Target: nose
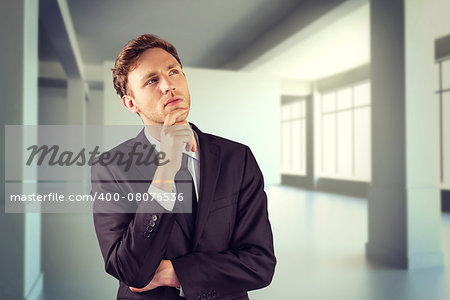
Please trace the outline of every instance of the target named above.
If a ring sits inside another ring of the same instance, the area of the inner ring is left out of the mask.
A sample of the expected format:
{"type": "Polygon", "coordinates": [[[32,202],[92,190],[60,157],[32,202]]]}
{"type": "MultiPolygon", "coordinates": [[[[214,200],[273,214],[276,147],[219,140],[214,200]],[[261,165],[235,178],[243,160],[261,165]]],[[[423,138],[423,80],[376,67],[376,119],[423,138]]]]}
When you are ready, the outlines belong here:
{"type": "Polygon", "coordinates": [[[173,84],[169,78],[165,76],[162,76],[160,80],[160,87],[161,91],[163,94],[167,94],[168,92],[173,91],[175,90],[175,86],[174,88],[173,84]]]}

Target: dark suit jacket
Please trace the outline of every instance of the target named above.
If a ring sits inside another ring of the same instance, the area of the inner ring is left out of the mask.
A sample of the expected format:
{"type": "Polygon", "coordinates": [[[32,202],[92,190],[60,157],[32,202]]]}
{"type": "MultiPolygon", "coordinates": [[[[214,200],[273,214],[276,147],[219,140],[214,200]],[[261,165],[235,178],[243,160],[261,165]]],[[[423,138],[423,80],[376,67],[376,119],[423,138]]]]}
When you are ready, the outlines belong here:
{"type": "MultiPolygon", "coordinates": [[[[119,280],[119,287],[117,299],[180,299],[178,290],[170,287],[160,287],[154,290],[142,293],[130,292],[129,286],[141,288],[149,283],[162,259],[170,259],[173,265],[187,299],[248,299],[247,291],[264,287],[271,282],[276,262],[274,254],[272,233],[267,210],[267,199],[264,189],[263,176],[250,149],[245,145],[216,136],[201,132],[195,125],[191,125],[198,135],[200,148],[200,187],[195,232],[190,234],[181,218],[177,218],[176,214],[167,212],[155,201],[136,202],[122,201],[111,201],[106,203],[97,199],[94,203],[94,222],[97,236],[105,264],[105,271],[119,280]],[[123,209],[129,210],[131,205],[134,212],[126,213],[118,213],[123,209]]],[[[127,171],[120,164],[115,163],[107,165],[95,164],[91,168],[92,193],[113,193],[126,197],[131,193],[146,193],[156,170],[156,165],[134,165],[127,171]]],[[[135,138],[123,143],[108,152],[112,155],[117,151],[129,153],[135,143],[150,145],[142,130],[135,138]]]]}

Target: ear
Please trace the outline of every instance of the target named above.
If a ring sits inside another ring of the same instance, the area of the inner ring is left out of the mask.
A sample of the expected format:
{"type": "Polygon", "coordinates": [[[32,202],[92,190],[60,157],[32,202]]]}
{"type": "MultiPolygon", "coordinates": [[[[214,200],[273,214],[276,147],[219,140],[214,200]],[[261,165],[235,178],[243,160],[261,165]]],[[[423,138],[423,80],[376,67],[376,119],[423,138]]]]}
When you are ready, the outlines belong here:
{"type": "Polygon", "coordinates": [[[123,103],[124,105],[130,112],[137,113],[139,112],[139,108],[136,105],[134,98],[129,95],[124,95],[122,98],[123,103]]]}

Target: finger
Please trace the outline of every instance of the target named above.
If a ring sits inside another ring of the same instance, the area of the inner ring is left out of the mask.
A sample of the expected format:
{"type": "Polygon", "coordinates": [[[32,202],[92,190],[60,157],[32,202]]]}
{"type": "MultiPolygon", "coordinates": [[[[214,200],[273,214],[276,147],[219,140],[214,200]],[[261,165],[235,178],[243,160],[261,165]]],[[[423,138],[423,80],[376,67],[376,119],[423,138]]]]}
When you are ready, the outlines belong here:
{"type": "Polygon", "coordinates": [[[193,139],[192,148],[192,152],[196,152],[197,150],[197,143],[195,139],[195,137],[193,131],[192,132],[192,141],[193,139]]]}
{"type": "Polygon", "coordinates": [[[197,148],[197,144],[193,133],[193,131],[190,136],[188,141],[185,141],[186,145],[185,150],[188,151],[196,152],[197,148]]]}
{"type": "Polygon", "coordinates": [[[167,114],[164,121],[164,126],[169,126],[173,125],[176,121],[177,118],[182,115],[185,114],[188,109],[187,108],[185,109],[180,109],[176,110],[172,113],[167,114]]]}
{"type": "Polygon", "coordinates": [[[185,141],[186,145],[185,150],[188,151],[196,152],[197,148],[197,143],[195,139],[194,134],[192,130],[190,130],[189,139],[188,141],[185,141]]]}
{"type": "Polygon", "coordinates": [[[194,142],[190,136],[189,137],[188,136],[186,140],[183,141],[186,143],[185,150],[188,151],[192,151],[193,147],[194,147],[193,144],[195,141],[194,142]]]}
{"type": "Polygon", "coordinates": [[[164,131],[164,132],[167,136],[168,134],[172,135],[176,135],[178,136],[180,135],[184,135],[190,138],[192,134],[190,129],[184,128],[176,128],[177,125],[173,125],[175,126],[167,127],[164,131]]]}
{"type": "Polygon", "coordinates": [[[151,281],[146,287],[142,288],[129,287],[129,288],[132,292],[136,292],[138,293],[147,291],[155,289],[157,286],[158,288],[158,286],[154,284],[151,281]]]}
{"type": "Polygon", "coordinates": [[[191,137],[184,134],[171,134],[172,137],[175,138],[175,136],[178,142],[187,143],[192,146],[192,141],[191,137]]]}
{"type": "Polygon", "coordinates": [[[186,142],[186,140],[183,141],[188,144],[186,145],[185,150],[188,151],[196,152],[197,148],[197,143],[194,134],[193,130],[189,128],[189,129],[186,128],[175,131],[175,128],[170,128],[170,130],[168,130],[171,134],[173,136],[186,136],[189,138],[186,142]]]}

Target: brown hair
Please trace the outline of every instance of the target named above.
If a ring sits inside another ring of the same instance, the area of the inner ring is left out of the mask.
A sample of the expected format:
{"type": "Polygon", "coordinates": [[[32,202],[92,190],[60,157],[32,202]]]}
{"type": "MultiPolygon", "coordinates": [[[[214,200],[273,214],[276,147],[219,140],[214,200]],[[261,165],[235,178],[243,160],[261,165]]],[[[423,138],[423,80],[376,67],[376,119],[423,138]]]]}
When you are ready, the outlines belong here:
{"type": "Polygon", "coordinates": [[[144,51],[153,48],[160,48],[166,51],[174,57],[182,67],[181,61],[178,56],[176,48],[168,42],[154,35],[148,34],[144,34],[128,42],[120,52],[115,62],[114,68],[112,69],[113,75],[113,81],[114,87],[118,95],[122,98],[127,92],[128,73],[136,66],[136,63],[144,51]]]}

